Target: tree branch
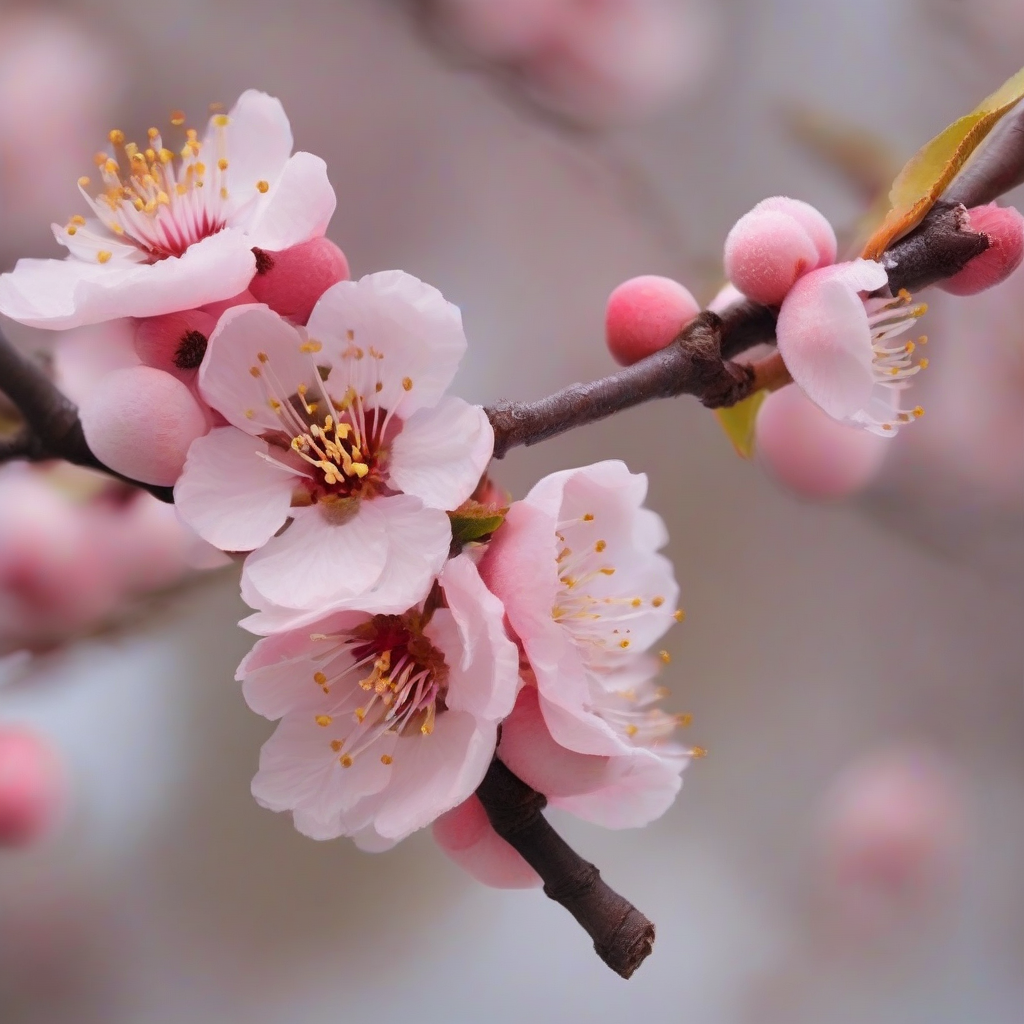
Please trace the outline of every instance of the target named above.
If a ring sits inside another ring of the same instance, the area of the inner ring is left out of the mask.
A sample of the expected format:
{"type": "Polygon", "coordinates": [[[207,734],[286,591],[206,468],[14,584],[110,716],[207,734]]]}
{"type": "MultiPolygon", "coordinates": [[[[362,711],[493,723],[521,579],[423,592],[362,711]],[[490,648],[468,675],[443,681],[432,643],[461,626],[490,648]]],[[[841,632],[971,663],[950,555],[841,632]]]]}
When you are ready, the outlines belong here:
{"type": "Polygon", "coordinates": [[[84,467],[99,470],[149,492],[164,501],[173,501],[172,488],[147,485],[127,478],[103,465],[91,451],[86,441],[76,406],[57,387],[39,364],[22,353],[0,332],[0,389],[18,409],[24,421],[24,427],[16,433],[0,440],[0,462],[20,458],[36,461],[59,459],[84,467]]]}
{"type": "MultiPolygon", "coordinates": [[[[495,458],[501,458],[515,446],[530,445],[650,400],[688,394],[697,397],[706,407],[715,408],[737,404],[762,385],[755,378],[756,367],[731,361],[755,345],[774,342],[777,310],[743,299],[717,315],[706,311],[693,320],[668,347],[606,378],[587,384],[574,384],[536,402],[500,402],[486,410],[495,432],[495,458]]],[[[895,243],[882,256],[893,295],[902,289],[917,290],[954,275],[988,247],[988,237],[968,231],[963,206],[938,203],[916,230],[895,243]]]]}
{"type": "Polygon", "coordinates": [[[568,910],[593,940],[595,951],[612,970],[627,980],[652,951],[655,934],[654,925],[638,910],[603,881],[597,868],[583,859],[562,840],[541,813],[546,805],[546,798],[524,783],[501,762],[495,758],[477,792],[493,828],[542,876],[545,894],[568,910]]]}

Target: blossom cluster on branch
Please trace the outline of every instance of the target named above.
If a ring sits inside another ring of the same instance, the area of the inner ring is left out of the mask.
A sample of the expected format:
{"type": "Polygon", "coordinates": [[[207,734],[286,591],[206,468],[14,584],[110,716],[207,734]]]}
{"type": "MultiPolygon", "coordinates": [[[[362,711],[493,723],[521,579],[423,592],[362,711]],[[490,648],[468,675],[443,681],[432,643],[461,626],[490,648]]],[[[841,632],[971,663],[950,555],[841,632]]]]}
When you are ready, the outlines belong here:
{"type": "MultiPolygon", "coordinates": [[[[946,205],[914,235],[872,259],[837,261],[837,235],[818,210],[785,196],[766,200],[738,221],[724,245],[728,285],[706,311],[680,282],[643,276],[624,283],[608,300],[608,346],[624,370],[538,401],[483,408],[447,394],[467,345],[460,311],[431,286],[397,269],[350,280],[345,254],[323,236],[336,204],[323,161],[294,149],[290,125],[278,100],[249,90],[228,113],[215,109],[203,134],[172,113],[173,150],[155,126],[140,146],[115,129],[80,188],[89,213],[53,227],[67,260],[24,260],[0,279],[0,314],[60,333],[53,367],[62,392],[0,337],[0,386],[18,407],[25,426],[5,441],[4,457],[64,458],[129,480],[172,502],[181,521],[210,547],[242,558],[241,594],[253,612],[240,624],[260,637],[236,673],[251,709],[280,723],[262,751],[252,790],[261,805],[292,814],[297,829],[317,839],[350,836],[363,850],[385,850],[426,825],[453,859],[486,884],[522,888],[540,883],[582,923],[611,967],[628,977],[650,950],[654,927],[555,835],[540,813],[546,803],[608,828],[642,827],[665,812],[678,794],[683,770],[704,752],[676,739],[690,717],[662,709],[669,693],[657,680],[670,655],[658,643],[682,614],[662,518],[645,506],[647,481],[616,460],[554,473],[514,502],[487,475],[493,457],[652,398],[691,393],[713,408],[733,407],[768,392],[801,393],[832,421],[876,443],[922,415],[905,397],[926,361],[905,334],[925,312],[899,281],[942,281],[953,294],[974,293],[1007,277],[1024,255],[1024,220],[1014,210],[946,205]],[[777,346],[759,359],[744,355],[763,342],[777,346]]],[[[854,470],[840,467],[835,478],[840,492],[854,470]]]]}

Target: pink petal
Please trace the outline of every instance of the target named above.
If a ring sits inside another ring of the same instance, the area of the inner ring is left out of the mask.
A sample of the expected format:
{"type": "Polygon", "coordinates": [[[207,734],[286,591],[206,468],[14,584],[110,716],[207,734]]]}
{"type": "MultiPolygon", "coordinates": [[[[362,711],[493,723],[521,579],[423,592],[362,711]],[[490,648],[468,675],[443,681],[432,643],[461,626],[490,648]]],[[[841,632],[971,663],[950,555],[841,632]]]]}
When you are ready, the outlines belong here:
{"type": "Polygon", "coordinates": [[[175,503],[183,520],[207,542],[225,551],[251,551],[264,545],[281,527],[289,515],[292,493],[298,478],[279,463],[267,462],[268,445],[261,440],[229,426],[215,429],[192,444],[181,476],[175,488],[175,503]]]}
{"type": "Polygon", "coordinates": [[[844,498],[856,493],[868,485],[881,468],[887,448],[886,441],[858,428],[841,423],[827,414],[816,405],[796,386],[791,385],[768,395],[758,413],[756,428],[756,446],[758,455],[776,479],[802,496],[818,500],[844,498]]]}
{"type": "MultiPolygon", "coordinates": [[[[878,276],[860,267],[841,265],[812,272],[797,282],[782,304],[777,326],[778,348],[793,378],[814,402],[835,418],[847,418],[867,404],[874,386],[871,333],[865,308],[857,287],[878,280],[878,276]]],[[[886,272],[878,265],[856,260],[868,268],[877,266],[884,280],[886,272]]]]}
{"type": "Polygon", "coordinates": [[[453,511],[473,493],[493,453],[493,430],[483,409],[452,396],[445,396],[435,407],[417,411],[405,423],[392,444],[388,472],[391,483],[404,492],[416,496],[428,506],[453,511]]]}
{"type": "Polygon", "coordinates": [[[325,161],[306,152],[298,152],[287,162],[279,178],[271,187],[265,199],[245,228],[253,246],[273,251],[283,250],[323,235],[336,208],[336,197],[328,178],[325,161]]]}
{"type": "Polygon", "coordinates": [[[434,407],[452,382],[467,345],[459,309],[445,300],[439,291],[403,271],[387,271],[369,275],[357,281],[340,282],[324,293],[310,316],[308,328],[310,336],[324,343],[326,352],[336,367],[328,383],[344,392],[339,373],[362,395],[366,408],[382,407],[406,419],[419,409],[434,407]],[[364,359],[344,358],[355,347],[366,354],[364,359]],[[382,358],[369,357],[371,346],[382,358]]]}
{"type": "Polygon", "coordinates": [[[138,365],[140,361],[134,346],[135,322],[130,319],[121,319],[72,330],[60,336],[53,353],[55,379],[60,389],[76,404],[81,405],[89,393],[112,371],[138,365]]]}
{"type": "Polygon", "coordinates": [[[21,728],[7,727],[0,730],[0,848],[26,845],[38,839],[53,825],[63,803],[65,786],[62,771],[54,753],[43,739],[21,728]]]}
{"type": "Polygon", "coordinates": [[[0,313],[26,325],[49,329],[63,329],[127,317],[156,316],[225,299],[244,290],[255,272],[255,261],[249,240],[241,232],[226,229],[190,246],[181,257],[171,257],[153,264],[94,264],[71,258],[67,260],[20,260],[13,272],[0,276],[0,313]]]}
{"type": "Polygon", "coordinates": [[[474,796],[434,821],[433,832],[435,840],[447,856],[483,884],[498,888],[532,888],[542,885],[541,879],[514,848],[495,833],[478,798],[474,796]]]}
{"type": "Polygon", "coordinates": [[[288,415],[286,403],[303,383],[310,389],[311,396],[319,395],[319,379],[312,353],[301,351],[306,337],[266,306],[238,306],[224,312],[210,340],[199,374],[199,388],[204,400],[235,426],[251,435],[267,430],[283,430],[290,438],[298,427],[288,415]]]}
{"type": "Polygon", "coordinates": [[[82,424],[89,446],[102,463],[131,479],[154,485],[172,485],[182,472],[190,444],[208,431],[208,422],[201,407],[187,387],[171,375],[149,367],[137,366],[114,371],[92,390],[80,410],[82,424]]]}

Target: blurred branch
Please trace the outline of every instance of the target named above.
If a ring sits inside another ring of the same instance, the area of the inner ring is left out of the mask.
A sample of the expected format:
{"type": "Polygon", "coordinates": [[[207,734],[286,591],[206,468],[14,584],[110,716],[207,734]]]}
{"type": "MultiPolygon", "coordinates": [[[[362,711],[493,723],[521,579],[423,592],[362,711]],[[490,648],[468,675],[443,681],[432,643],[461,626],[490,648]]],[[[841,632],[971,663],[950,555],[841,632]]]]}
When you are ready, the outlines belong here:
{"type": "Polygon", "coordinates": [[[510,844],[542,878],[546,895],[567,909],[593,940],[596,952],[609,967],[627,980],[652,951],[655,934],[654,926],[642,913],[605,883],[596,867],[583,859],[562,840],[541,813],[546,805],[546,798],[524,783],[496,758],[476,792],[496,833],[510,844]]]}
{"type": "Polygon", "coordinates": [[[44,369],[32,359],[22,354],[0,331],[0,389],[16,407],[24,420],[24,426],[17,432],[0,439],[0,462],[15,459],[38,461],[60,459],[79,466],[99,470],[149,492],[164,501],[172,501],[171,489],[143,484],[126,478],[104,466],[91,451],[86,441],[76,406],[58,389],[44,369]]]}

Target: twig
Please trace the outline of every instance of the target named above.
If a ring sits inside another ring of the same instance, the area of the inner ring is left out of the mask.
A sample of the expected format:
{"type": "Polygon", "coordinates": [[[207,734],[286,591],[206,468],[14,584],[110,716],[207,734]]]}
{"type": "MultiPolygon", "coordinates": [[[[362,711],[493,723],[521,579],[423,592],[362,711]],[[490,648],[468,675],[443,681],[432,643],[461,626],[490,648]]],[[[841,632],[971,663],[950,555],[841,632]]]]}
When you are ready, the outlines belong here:
{"type": "Polygon", "coordinates": [[[546,798],[524,783],[496,758],[476,792],[495,831],[512,846],[542,877],[545,894],[568,910],[593,940],[595,951],[612,970],[627,980],[652,951],[655,934],[654,925],[630,903],[607,885],[594,865],[582,859],[555,831],[541,813],[546,805],[546,798]]]}
{"type": "Polygon", "coordinates": [[[0,461],[21,458],[36,461],[59,459],[84,467],[99,470],[147,491],[167,502],[173,501],[171,488],[147,485],[129,479],[103,465],[91,451],[86,441],[76,406],[59,390],[42,367],[16,349],[0,331],[0,390],[15,404],[26,425],[16,433],[0,440],[0,461]]]}
{"type": "MultiPolygon", "coordinates": [[[[500,402],[486,410],[495,432],[495,458],[502,458],[510,449],[520,445],[530,445],[653,399],[691,394],[710,408],[734,405],[762,386],[755,376],[759,367],[731,361],[757,344],[774,342],[777,310],[744,299],[717,315],[705,311],[692,321],[668,347],[612,375],[588,384],[574,384],[536,402],[500,402]]],[[[916,290],[952,276],[989,246],[987,236],[968,231],[963,207],[942,203],[936,206],[914,232],[894,244],[882,257],[893,295],[902,289],[916,290]]]]}

